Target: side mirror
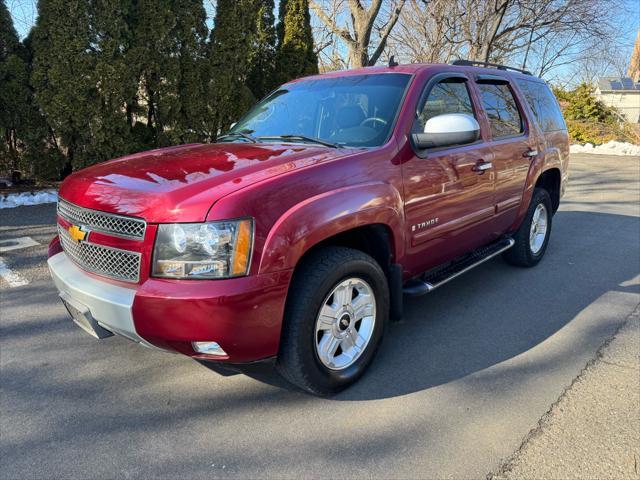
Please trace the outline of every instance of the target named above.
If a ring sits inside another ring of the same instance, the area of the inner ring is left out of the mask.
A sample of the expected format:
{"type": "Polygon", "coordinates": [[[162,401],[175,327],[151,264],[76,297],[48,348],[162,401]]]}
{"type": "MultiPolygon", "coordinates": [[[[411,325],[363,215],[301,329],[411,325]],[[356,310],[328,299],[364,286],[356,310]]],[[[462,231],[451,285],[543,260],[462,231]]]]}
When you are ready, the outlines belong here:
{"type": "Polygon", "coordinates": [[[459,145],[476,142],[480,137],[480,127],[477,121],[469,114],[454,113],[452,114],[444,114],[433,117],[426,122],[424,129],[424,133],[416,133],[412,134],[412,140],[415,147],[421,149],[459,145]]]}

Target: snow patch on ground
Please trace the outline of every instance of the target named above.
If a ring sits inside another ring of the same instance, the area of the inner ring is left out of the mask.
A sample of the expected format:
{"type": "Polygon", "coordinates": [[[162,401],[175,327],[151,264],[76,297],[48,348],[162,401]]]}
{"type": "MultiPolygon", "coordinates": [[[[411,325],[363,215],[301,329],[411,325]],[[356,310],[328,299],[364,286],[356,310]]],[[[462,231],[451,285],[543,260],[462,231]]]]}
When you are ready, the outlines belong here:
{"type": "Polygon", "coordinates": [[[636,145],[626,142],[610,141],[601,145],[595,146],[591,143],[587,143],[583,145],[576,144],[570,146],[570,153],[576,153],[601,154],[612,155],[625,155],[640,156],[640,145],[636,145]]]}
{"type": "Polygon", "coordinates": [[[0,209],[7,208],[11,208],[28,205],[34,205],[57,202],[57,190],[42,190],[44,191],[30,192],[12,193],[4,196],[0,196],[0,209]]]}

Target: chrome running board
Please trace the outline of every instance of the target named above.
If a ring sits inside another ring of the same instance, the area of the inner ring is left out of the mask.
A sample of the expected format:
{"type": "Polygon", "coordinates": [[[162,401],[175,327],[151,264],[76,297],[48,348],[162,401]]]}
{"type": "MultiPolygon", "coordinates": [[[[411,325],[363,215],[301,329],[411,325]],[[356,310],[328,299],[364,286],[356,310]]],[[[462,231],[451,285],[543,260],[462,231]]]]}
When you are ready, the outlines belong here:
{"type": "Polygon", "coordinates": [[[466,272],[483,263],[512,247],[516,243],[512,238],[504,238],[492,244],[477,249],[461,258],[443,266],[430,271],[420,278],[410,280],[403,287],[403,294],[411,296],[420,296],[428,293],[443,285],[466,272]]]}

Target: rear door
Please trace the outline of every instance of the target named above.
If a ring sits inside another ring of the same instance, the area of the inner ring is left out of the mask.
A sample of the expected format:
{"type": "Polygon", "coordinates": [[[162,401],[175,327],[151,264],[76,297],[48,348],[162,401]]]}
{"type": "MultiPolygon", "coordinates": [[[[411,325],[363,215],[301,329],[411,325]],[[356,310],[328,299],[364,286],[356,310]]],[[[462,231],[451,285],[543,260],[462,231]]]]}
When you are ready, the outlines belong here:
{"type": "Polygon", "coordinates": [[[483,113],[488,124],[490,136],[490,145],[493,156],[493,168],[495,176],[495,207],[494,234],[499,235],[506,232],[516,219],[523,196],[528,171],[538,151],[537,137],[534,130],[527,120],[522,107],[508,76],[492,75],[476,75],[475,84],[483,113]]]}

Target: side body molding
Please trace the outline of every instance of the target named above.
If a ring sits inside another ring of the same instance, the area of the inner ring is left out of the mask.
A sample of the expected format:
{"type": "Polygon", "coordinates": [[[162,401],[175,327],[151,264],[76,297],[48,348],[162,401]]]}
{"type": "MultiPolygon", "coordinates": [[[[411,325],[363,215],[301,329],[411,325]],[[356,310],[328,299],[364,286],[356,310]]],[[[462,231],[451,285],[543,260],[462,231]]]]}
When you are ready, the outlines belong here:
{"type": "Polygon", "coordinates": [[[404,214],[400,192],[389,183],[379,182],[371,182],[348,186],[333,190],[309,198],[288,209],[274,224],[267,236],[260,261],[259,272],[264,273],[293,268],[305,252],[318,243],[334,235],[359,227],[375,224],[385,225],[390,229],[392,242],[391,249],[396,261],[404,255],[404,241],[403,236],[404,214]]]}

